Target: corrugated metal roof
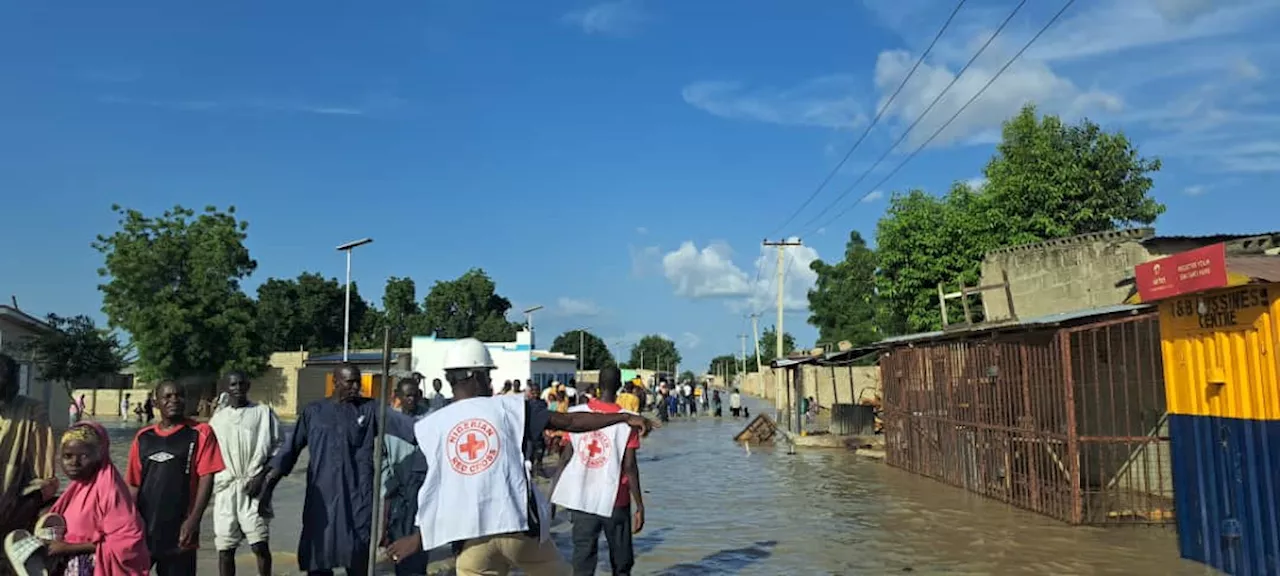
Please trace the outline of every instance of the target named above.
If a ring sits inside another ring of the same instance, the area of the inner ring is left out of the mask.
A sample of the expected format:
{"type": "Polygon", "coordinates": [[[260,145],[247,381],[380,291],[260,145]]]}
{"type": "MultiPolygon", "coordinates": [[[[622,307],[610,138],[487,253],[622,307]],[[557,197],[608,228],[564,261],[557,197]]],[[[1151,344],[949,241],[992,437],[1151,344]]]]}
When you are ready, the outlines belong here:
{"type": "Polygon", "coordinates": [[[0,316],[6,317],[14,321],[25,325],[36,330],[52,331],[53,327],[49,324],[41,319],[8,305],[0,305],[0,316]]]}
{"type": "MultiPolygon", "coordinates": [[[[383,359],[383,355],[379,353],[349,352],[347,361],[356,364],[366,364],[381,363],[383,359]]],[[[338,363],[343,361],[341,352],[337,353],[311,356],[307,359],[307,364],[320,363],[338,363]]],[[[393,363],[399,354],[393,351],[391,360],[393,363]]]]}
{"type": "Polygon", "coordinates": [[[883,348],[897,345],[971,335],[990,332],[1050,327],[1089,319],[1122,314],[1134,314],[1153,309],[1150,305],[1117,304],[1097,308],[1052,314],[1023,320],[986,323],[952,330],[934,331],[887,338],[871,345],[866,348],[883,348]]]}
{"type": "Polygon", "coordinates": [[[1261,255],[1257,256],[1229,256],[1226,260],[1228,273],[1244,275],[1253,280],[1267,282],[1280,282],[1280,256],[1270,256],[1261,255]]]}

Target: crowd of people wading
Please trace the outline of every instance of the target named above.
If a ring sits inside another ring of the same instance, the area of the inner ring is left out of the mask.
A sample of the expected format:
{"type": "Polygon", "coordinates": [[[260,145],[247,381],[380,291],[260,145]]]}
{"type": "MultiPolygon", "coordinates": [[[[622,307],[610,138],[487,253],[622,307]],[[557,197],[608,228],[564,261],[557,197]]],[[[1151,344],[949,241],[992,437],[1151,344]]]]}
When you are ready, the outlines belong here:
{"type": "MultiPolygon", "coordinates": [[[[219,575],[235,574],[237,551],[244,545],[255,557],[259,575],[273,573],[269,528],[274,518],[273,497],[281,479],[292,473],[304,451],[308,453],[304,503],[300,521],[297,567],[308,574],[329,575],[337,568],[352,576],[367,575],[371,551],[375,482],[380,482],[386,505],[385,530],[376,536],[379,550],[399,574],[425,574],[431,553],[452,552],[457,575],[505,574],[516,568],[532,576],[596,573],[599,535],[605,535],[612,574],[629,574],[635,561],[631,538],[643,528],[646,517],[635,450],[656,424],[638,413],[670,392],[666,386],[652,395],[634,382],[623,383],[618,368],[605,368],[590,391],[556,384],[541,392],[534,383],[496,385],[490,378],[495,365],[486,345],[470,337],[454,342],[444,356],[444,372],[453,398],[444,398],[441,380],[432,381],[432,395],[424,396],[420,374],[397,382],[394,403],[381,427],[379,402],[361,395],[361,372],[354,363],[335,367],[333,396],[304,406],[287,436],[271,407],[252,401],[250,377],[237,371],[224,376],[225,391],[206,423],[190,418],[185,388],[173,382],[160,382],[152,397],[160,417],[135,433],[123,470],[112,460],[109,434],[102,424],[79,418],[57,439],[43,405],[19,394],[19,367],[13,358],[0,354],[0,443],[7,458],[0,494],[0,526],[7,562],[0,563],[0,576],[114,576],[156,573],[163,576],[196,574],[199,564],[202,520],[209,513],[219,575]],[[548,536],[555,509],[565,509],[572,526],[573,557],[567,562],[548,536]],[[375,479],[374,451],[383,438],[383,474],[375,479]],[[557,474],[548,474],[542,463],[547,453],[560,456],[557,474]],[[539,487],[538,477],[553,476],[548,498],[539,487]],[[61,487],[54,463],[58,462],[69,483],[61,487]]],[[[657,412],[667,418],[665,402],[657,412]]]]}

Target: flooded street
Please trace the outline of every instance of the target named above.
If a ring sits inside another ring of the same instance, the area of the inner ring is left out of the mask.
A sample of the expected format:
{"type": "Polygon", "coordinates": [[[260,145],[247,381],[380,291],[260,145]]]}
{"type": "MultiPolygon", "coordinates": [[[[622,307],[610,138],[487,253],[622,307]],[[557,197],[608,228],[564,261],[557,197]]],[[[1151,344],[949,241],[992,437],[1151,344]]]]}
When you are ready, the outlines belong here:
{"type": "Polygon", "coordinates": [[[646,533],[637,542],[639,574],[882,574],[899,573],[967,575],[1039,574],[1138,574],[1191,575],[1215,574],[1199,565],[1178,559],[1174,530],[1146,527],[1107,529],[1073,527],[904,472],[842,450],[809,449],[789,456],[784,449],[753,448],[750,455],[730,440],[746,422],[705,418],[691,422],[678,419],[652,436],[642,450],[642,471],[648,514],[646,533]]]}
{"type": "MultiPolygon", "coordinates": [[[[730,440],[746,421],[703,417],[694,420],[676,419],[646,440],[640,458],[647,513],[646,530],[636,538],[637,574],[676,575],[738,574],[751,575],[891,574],[896,573],[968,575],[1044,574],[1063,575],[1119,574],[1202,575],[1215,573],[1178,558],[1174,530],[1144,527],[1112,529],[1075,528],[891,468],[882,463],[841,450],[808,449],[789,456],[784,448],[753,447],[750,454],[730,440]]],[[[304,463],[280,485],[276,499],[277,519],[272,528],[277,573],[294,573],[293,553],[299,528],[288,520],[300,516],[304,463]]],[[[122,469],[132,431],[113,426],[113,453],[122,469]]],[[[211,533],[206,517],[201,573],[214,573],[211,533]]],[[[567,558],[571,548],[563,514],[553,532],[567,558]]],[[[608,574],[607,553],[602,542],[600,574],[608,574]]],[[[241,573],[251,573],[247,555],[241,561],[241,573]]],[[[754,414],[764,406],[750,403],[754,414]]]]}

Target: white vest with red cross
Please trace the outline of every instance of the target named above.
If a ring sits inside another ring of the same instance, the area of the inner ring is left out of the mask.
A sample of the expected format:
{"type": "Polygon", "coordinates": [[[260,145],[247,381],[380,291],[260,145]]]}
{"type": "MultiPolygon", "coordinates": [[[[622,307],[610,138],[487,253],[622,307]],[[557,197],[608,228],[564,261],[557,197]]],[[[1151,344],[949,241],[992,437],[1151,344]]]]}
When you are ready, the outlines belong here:
{"type": "MultiPolygon", "coordinates": [[[[574,452],[571,460],[566,463],[553,492],[551,502],[565,508],[610,518],[614,510],[621,478],[623,458],[631,431],[627,424],[617,424],[594,432],[569,434],[574,452]]],[[[569,412],[591,411],[584,404],[570,408],[569,412]]]]}
{"type": "Polygon", "coordinates": [[[453,402],[418,421],[414,427],[417,442],[427,461],[428,471],[418,496],[419,507],[416,522],[421,533],[424,550],[486,536],[524,532],[529,528],[529,495],[532,490],[542,514],[542,539],[549,538],[549,513],[541,494],[534,488],[521,450],[525,426],[525,400],[517,395],[473,398],[453,402]]]}

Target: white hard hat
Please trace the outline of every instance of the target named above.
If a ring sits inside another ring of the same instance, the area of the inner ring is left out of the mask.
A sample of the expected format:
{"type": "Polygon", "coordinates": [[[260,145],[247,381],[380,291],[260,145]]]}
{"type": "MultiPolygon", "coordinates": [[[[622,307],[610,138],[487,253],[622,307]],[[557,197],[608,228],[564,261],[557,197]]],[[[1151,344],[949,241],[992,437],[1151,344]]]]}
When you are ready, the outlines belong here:
{"type": "Polygon", "coordinates": [[[489,368],[496,368],[488,348],[482,342],[474,338],[465,338],[454,342],[444,353],[443,370],[489,368]]]}

